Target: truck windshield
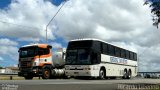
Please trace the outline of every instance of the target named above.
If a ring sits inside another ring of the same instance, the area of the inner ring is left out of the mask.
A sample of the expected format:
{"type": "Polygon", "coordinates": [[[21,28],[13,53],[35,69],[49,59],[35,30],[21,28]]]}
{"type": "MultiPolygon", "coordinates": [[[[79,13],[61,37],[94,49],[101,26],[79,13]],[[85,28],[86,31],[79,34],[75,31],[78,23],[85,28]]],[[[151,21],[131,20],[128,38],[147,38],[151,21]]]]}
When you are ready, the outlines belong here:
{"type": "Polygon", "coordinates": [[[85,65],[83,64],[87,65],[85,64],[91,64],[90,58],[90,54],[88,49],[72,49],[74,50],[69,50],[67,51],[66,64],[75,65],[81,65],[79,64],[85,65]]]}
{"type": "Polygon", "coordinates": [[[28,57],[32,57],[36,55],[36,52],[34,48],[24,48],[26,49],[21,49],[19,53],[21,58],[28,57]]]}

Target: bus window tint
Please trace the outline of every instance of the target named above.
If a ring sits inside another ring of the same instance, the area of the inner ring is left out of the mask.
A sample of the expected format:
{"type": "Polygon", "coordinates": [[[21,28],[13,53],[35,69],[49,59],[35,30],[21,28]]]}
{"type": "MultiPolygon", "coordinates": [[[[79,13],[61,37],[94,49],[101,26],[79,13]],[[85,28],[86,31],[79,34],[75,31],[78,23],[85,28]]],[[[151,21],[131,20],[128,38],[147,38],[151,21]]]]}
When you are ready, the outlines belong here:
{"type": "Polygon", "coordinates": [[[100,42],[96,41],[94,42],[93,43],[92,48],[98,52],[101,52],[101,46],[100,42]]]}
{"type": "Polygon", "coordinates": [[[108,48],[108,44],[103,43],[102,46],[102,53],[104,54],[108,54],[109,52],[108,48]]]}
{"type": "Polygon", "coordinates": [[[90,50],[84,49],[79,49],[78,52],[78,62],[82,64],[85,63],[86,64],[90,64],[90,56],[88,51],[90,50]]]}
{"type": "Polygon", "coordinates": [[[134,60],[137,61],[137,55],[138,54],[134,53],[134,60]]]}
{"type": "Polygon", "coordinates": [[[133,52],[130,52],[130,59],[133,60],[134,59],[133,52]]]}
{"type": "Polygon", "coordinates": [[[77,55],[77,50],[69,50],[67,51],[66,64],[75,64],[76,63],[77,55]]]}
{"type": "Polygon", "coordinates": [[[92,43],[92,41],[76,41],[72,42],[69,42],[68,49],[69,49],[72,48],[70,49],[77,48],[82,48],[87,47],[91,47],[92,43]]]}
{"type": "Polygon", "coordinates": [[[129,51],[126,51],[126,58],[129,59],[130,58],[130,54],[129,51]]]}
{"type": "Polygon", "coordinates": [[[126,53],[124,49],[121,49],[121,58],[126,58],[126,53]]]}
{"type": "Polygon", "coordinates": [[[115,50],[115,55],[118,57],[120,57],[121,51],[119,50],[121,49],[116,47],[115,50]]]}
{"type": "Polygon", "coordinates": [[[109,45],[108,49],[109,47],[109,54],[113,56],[115,55],[115,47],[111,45],[109,45]]]}

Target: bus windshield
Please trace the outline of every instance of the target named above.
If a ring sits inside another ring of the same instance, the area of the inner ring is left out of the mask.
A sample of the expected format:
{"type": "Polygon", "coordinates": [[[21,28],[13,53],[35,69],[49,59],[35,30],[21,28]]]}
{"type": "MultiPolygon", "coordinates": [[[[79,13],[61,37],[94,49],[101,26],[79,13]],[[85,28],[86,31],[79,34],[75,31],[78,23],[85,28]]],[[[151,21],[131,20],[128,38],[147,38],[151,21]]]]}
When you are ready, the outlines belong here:
{"type": "Polygon", "coordinates": [[[92,41],[76,41],[72,42],[69,42],[68,47],[68,49],[83,48],[88,48],[92,46],[92,41]]]}
{"type": "Polygon", "coordinates": [[[73,50],[68,50],[67,53],[66,64],[74,65],[77,64],[75,65],[86,64],[91,64],[90,58],[90,54],[88,49],[71,49],[73,50]]]}
{"type": "Polygon", "coordinates": [[[35,48],[23,48],[25,49],[20,49],[19,54],[21,58],[30,57],[32,57],[36,55],[36,53],[35,48]]]}

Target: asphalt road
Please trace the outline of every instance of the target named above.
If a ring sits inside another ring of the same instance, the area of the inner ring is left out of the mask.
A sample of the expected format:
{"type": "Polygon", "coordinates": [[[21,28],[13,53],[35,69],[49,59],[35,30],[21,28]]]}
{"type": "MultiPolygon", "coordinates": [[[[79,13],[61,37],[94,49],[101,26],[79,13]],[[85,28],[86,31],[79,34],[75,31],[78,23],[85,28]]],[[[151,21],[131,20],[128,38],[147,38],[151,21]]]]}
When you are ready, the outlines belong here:
{"type": "Polygon", "coordinates": [[[61,79],[45,80],[0,80],[0,90],[116,90],[120,87],[117,86],[120,84],[160,84],[160,79],[142,79],[138,78],[140,79],[123,80],[121,79],[109,80],[111,79],[105,80],[85,80],[69,79],[61,79]]]}

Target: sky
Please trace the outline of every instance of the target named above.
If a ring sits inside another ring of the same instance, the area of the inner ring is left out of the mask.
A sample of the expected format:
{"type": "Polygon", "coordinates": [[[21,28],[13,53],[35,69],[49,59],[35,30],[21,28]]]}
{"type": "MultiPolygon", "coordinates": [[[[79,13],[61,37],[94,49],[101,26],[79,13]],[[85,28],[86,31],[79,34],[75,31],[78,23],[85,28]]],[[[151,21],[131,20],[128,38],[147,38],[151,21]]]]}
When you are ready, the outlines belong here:
{"type": "MultiPolygon", "coordinates": [[[[159,68],[160,60],[160,38],[159,40],[160,34],[160,30],[153,26],[152,25],[152,19],[149,6],[143,6],[145,0],[83,0],[68,0],[63,7],[48,27],[48,43],[55,48],[67,47],[68,40],[83,38],[93,38],[100,39],[127,49],[137,52],[139,61],[139,71],[160,71],[160,66],[159,68]]],[[[46,26],[51,19],[53,17],[64,1],[65,0],[0,0],[0,65],[4,67],[7,66],[16,66],[18,63],[18,48],[24,45],[34,43],[45,43],[45,30],[46,26]]]]}

